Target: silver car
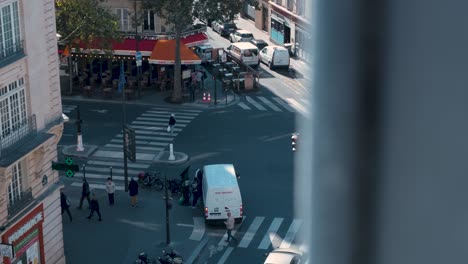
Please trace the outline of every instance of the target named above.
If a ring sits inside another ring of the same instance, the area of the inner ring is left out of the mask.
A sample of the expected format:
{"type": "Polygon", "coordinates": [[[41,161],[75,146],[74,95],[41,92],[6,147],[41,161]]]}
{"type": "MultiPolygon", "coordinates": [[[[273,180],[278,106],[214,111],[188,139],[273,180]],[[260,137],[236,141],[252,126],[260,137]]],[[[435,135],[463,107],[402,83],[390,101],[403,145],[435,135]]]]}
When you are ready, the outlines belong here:
{"type": "Polygon", "coordinates": [[[268,254],[264,264],[304,264],[306,260],[305,259],[304,254],[305,253],[300,250],[295,249],[291,248],[279,248],[274,250],[268,254]]]}

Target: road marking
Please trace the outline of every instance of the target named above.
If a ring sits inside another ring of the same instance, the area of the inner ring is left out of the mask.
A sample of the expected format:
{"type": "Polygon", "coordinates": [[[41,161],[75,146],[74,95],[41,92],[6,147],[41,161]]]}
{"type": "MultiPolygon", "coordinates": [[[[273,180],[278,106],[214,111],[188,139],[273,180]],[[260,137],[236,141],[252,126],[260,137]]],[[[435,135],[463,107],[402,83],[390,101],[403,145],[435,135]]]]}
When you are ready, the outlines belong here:
{"type": "Polygon", "coordinates": [[[226,251],[224,253],[217,263],[217,264],[221,264],[225,263],[225,262],[229,256],[232,252],[234,248],[235,247],[227,247],[226,251]]]}
{"type": "Polygon", "coordinates": [[[236,105],[238,105],[242,108],[246,110],[249,110],[252,109],[245,104],[246,103],[240,102],[236,105]]]}
{"type": "MultiPolygon", "coordinates": [[[[155,122],[139,121],[133,121],[132,124],[149,125],[155,125],[168,126],[168,122],[155,122]]],[[[176,122],[175,127],[185,127],[188,125],[186,124],[181,124],[177,123],[176,122]]]]}
{"type": "MultiPolygon", "coordinates": [[[[228,242],[224,241],[227,239],[227,233],[226,231],[222,238],[218,244],[220,246],[228,246],[228,242]]],[[[232,230],[231,235],[234,236],[236,234],[237,230],[238,229],[239,229],[242,224],[244,223],[246,216],[243,216],[243,218],[242,222],[238,225],[236,229],[234,229],[232,230]]]]}
{"type": "Polygon", "coordinates": [[[174,114],[176,119],[178,115],[183,116],[191,116],[195,117],[199,115],[199,113],[184,113],[178,112],[160,111],[150,111],[152,110],[148,111],[145,113],[161,114],[165,114],[169,119],[170,114],[174,114]]]}
{"type": "MultiPolygon", "coordinates": [[[[96,157],[115,158],[123,159],[123,152],[119,151],[112,151],[98,150],[91,156],[96,157]]],[[[141,160],[148,161],[153,161],[156,155],[157,154],[143,153],[136,153],[136,160],[141,161],[141,160]]]]}
{"type": "Polygon", "coordinates": [[[286,99],[290,105],[291,105],[297,110],[301,113],[305,115],[307,114],[307,110],[306,107],[301,104],[294,99],[292,98],[286,98],[286,99]]]}
{"type": "Polygon", "coordinates": [[[205,232],[205,222],[203,217],[193,217],[193,221],[194,223],[192,232],[189,238],[190,240],[194,240],[199,241],[202,239],[205,232]]]}
{"type": "MultiPolygon", "coordinates": [[[[166,122],[168,122],[168,120],[164,118],[160,118],[146,117],[138,117],[137,120],[148,121],[166,122]]],[[[178,123],[189,123],[192,121],[190,120],[182,120],[179,118],[175,121],[178,123]]]]}
{"type": "MultiPolygon", "coordinates": [[[[176,111],[182,111],[186,112],[199,113],[203,112],[202,110],[188,109],[178,108],[180,109],[176,109],[176,111]]],[[[168,111],[172,113],[176,113],[171,111],[175,110],[174,109],[158,107],[152,107],[151,109],[158,111],[168,111]]]]}
{"type": "MultiPolygon", "coordinates": [[[[144,147],[136,146],[136,150],[139,151],[163,151],[164,149],[165,148],[149,147],[144,147]]],[[[107,144],[103,146],[107,148],[115,148],[119,149],[123,148],[123,144],[107,144]]]]}
{"type": "Polygon", "coordinates": [[[281,105],[290,112],[297,112],[294,109],[280,98],[276,97],[274,97],[273,100],[274,100],[281,105]]]}
{"type": "Polygon", "coordinates": [[[276,234],[276,233],[279,229],[280,226],[284,219],[282,218],[274,218],[263,239],[258,247],[258,249],[268,249],[271,243],[272,245],[272,240],[270,239],[270,235],[272,234],[276,234]]]}
{"type": "MultiPolygon", "coordinates": [[[[168,122],[169,118],[169,115],[164,114],[148,113],[144,113],[140,116],[144,117],[153,118],[161,118],[168,122]]],[[[198,116],[189,115],[187,116],[183,114],[175,115],[176,121],[188,119],[186,120],[192,120],[196,118],[198,116]]]]}
{"type": "MultiPolygon", "coordinates": [[[[110,168],[108,167],[101,167],[87,166],[85,167],[86,173],[91,172],[97,172],[110,173],[110,168]]],[[[113,167],[112,170],[113,173],[124,173],[123,166],[123,164],[122,164],[118,167],[113,167]]],[[[127,171],[128,173],[137,174],[141,172],[141,170],[137,170],[127,169],[127,171]]],[[[146,167],[146,168],[149,167],[149,163],[146,167]]]]}
{"type": "Polygon", "coordinates": [[[247,102],[251,103],[253,105],[259,110],[266,111],[266,108],[265,108],[254,100],[249,96],[244,97],[246,98],[247,102]]]}
{"type": "Polygon", "coordinates": [[[208,242],[209,240],[207,236],[206,238],[201,241],[194,250],[190,256],[185,262],[185,264],[192,264],[199,255],[202,250],[208,242]]]}
{"type": "MultiPolygon", "coordinates": [[[[99,179],[103,181],[104,182],[110,175],[100,173],[102,174],[100,174],[90,173],[86,172],[86,178],[89,179],[99,179]]],[[[114,180],[119,180],[123,181],[124,180],[124,176],[119,176],[113,175],[112,178],[114,180]]],[[[84,176],[83,173],[79,172],[77,172],[76,174],[75,172],[75,177],[82,177],[84,176]]]]}
{"type": "MultiPolygon", "coordinates": [[[[142,141],[137,140],[135,141],[137,145],[141,144],[142,145],[149,145],[162,146],[164,147],[168,145],[170,143],[166,142],[160,142],[142,141]]],[[[112,138],[111,143],[122,143],[122,139],[113,139],[112,138]]],[[[176,135],[176,133],[173,134],[176,135]]]]}
{"type": "Polygon", "coordinates": [[[169,136],[174,136],[174,137],[178,135],[178,133],[173,133],[172,135],[169,131],[168,133],[167,130],[163,132],[159,132],[147,130],[135,129],[136,134],[143,134],[152,135],[169,136]]]}
{"type": "Polygon", "coordinates": [[[295,219],[290,226],[280,246],[280,248],[289,248],[295,237],[297,232],[298,232],[300,227],[302,223],[302,220],[298,219],[295,219]]]}
{"type": "MultiPolygon", "coordinates": [[[[123,163],[121,161],[117,162],[109,161],[91,160],[90,159],[87,163],[87,165],[97,165],[110,166],[114,166],[118,167],[123,166],[123,163]]],[[[131,163],[131,162],[127,164],[128,168],[138,168],[143,169],[148,168],[150,164],[135,163],[131,163]]]]}
{"type": "Polygon", "coordinates": [[[265,104],[271,108],[275,111],[280,112],[282,112],[282,110],[275,105],[266,98],[261,96],[258,96],[259,99],[265,104]]]}
{"type": "MultiPolygon", "coordinates": [[[[158,140],[161,141],[173,141],[173,138],[162,137],[150,136],[143,136],[137,135],[137,138],[140,139],[158,140]]],[[[122,134],[118,134],[114,137],[122,138],[123,136],[122,134]]]]}
{"type": "MultiPolygon", "coordinates": [[[[106,188],[105,184],[99,184],[89,183],[90,188],[93,189],[101,189],[105,190],[106,188]]],[[[71,185],[71,186],[78,187],[82,187],[82,183],[77,182],[73,182],[71,185]]],[[[124,189],[124,187],[116,184],[115,189],[121,191],[125,190],[124,189]]]]}
{"type": "Polygon", "coordinates": [[[255,234],[264,220],[266,218],[264,217],[255,217],[254,221],[252,223],[249,227],[247,231],[244,235],[238,246],[239,247],[243,248],[247,248],[252,240],[255,234]]]}
{"type": "MultiPolygon", "coordinates": [[[[166,131],[168,125],[166,124],[163,126],[158,126],[160,127],[153,126],[147,127],[149,126],[145,126],[131,125],[132,128],[137,129],[147,130],[160,131],[166,131]]],[[[180,128],[174,127],[174,132],[180,132],[183,130],[180,128]]]]}

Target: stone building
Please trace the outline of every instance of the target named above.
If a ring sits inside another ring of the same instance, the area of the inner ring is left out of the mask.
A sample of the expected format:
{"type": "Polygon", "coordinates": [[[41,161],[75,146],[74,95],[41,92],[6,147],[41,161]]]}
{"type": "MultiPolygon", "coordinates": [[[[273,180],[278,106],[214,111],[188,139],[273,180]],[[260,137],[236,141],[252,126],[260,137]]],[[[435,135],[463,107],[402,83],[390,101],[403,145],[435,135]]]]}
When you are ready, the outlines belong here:
{"type": "Polygon", "coordinates": [[[60,202],[60,190],[63,186],[59,182],[59,174],[51,169],[52,161],[57,161],[57,144],[61,137],[63,128],[59,78],[59,65],[55,19],[55,2],[51,0],[0,0],[0,211],[0,263],[65,263],[60,202]]]}

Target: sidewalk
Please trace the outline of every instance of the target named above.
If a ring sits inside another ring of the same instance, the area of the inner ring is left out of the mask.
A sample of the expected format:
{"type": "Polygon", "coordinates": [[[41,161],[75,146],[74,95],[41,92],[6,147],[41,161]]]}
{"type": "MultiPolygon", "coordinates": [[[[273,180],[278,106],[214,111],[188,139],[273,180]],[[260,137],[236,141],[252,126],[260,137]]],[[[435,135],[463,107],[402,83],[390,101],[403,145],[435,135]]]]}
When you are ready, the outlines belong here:
{"type": "MultiPolygon", "coordinates": [[[[277,45],[271,41],[268,32],[259,29],[255,27],[254,21],[246,19],[239,17],[235,22],[238,28],[242,29],[247,30],[253,33],[254,37],[257,39],[262,39],[266,41],[269,45],[277,45]]],[[[291,57],[290,62],[290,64],[291,68],[292,68],[298,72],[303,76],[310,76],[309,70],[310,66],[305,62],[301,60],[294,58],[291,57]]]]}

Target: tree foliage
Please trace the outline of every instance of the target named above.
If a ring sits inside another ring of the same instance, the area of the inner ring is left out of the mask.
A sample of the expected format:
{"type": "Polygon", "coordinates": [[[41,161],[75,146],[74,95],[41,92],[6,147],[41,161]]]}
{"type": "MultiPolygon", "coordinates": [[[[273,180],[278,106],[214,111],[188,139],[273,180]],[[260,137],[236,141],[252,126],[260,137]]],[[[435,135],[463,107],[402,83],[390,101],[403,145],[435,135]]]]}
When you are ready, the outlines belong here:
{"type": "MultiPolygon", "coordinates": [[[[87,46],[94,40],[98,38],[109,40],[113,39],[117,40],[120,39],[118,19],[109,9],[103,6],[96,0],[56,0],[56,18],[57,32],[62,36],[60,42],[65,45],[76,47],[79,42],[80,42],[87,46]]],[[[100,45],[96,48],[107,51],[111,49],[111,41],[99,41],[94,44],[100,45]]]]}
{"type": "Polygon", "coordinates": [[[249,4],[257,8],[259,4],[258,0],[247,0],[243,1],[239,0],[214,0],[216,1],[208,0],[196,0],[194,6],[194,13],[198,14],[198,18],[204,19],[206,21],[211,20],[216,21],[216,20],[229,22],[235,20],[240,12],[241,12],[244,5],[249,4]]]}

